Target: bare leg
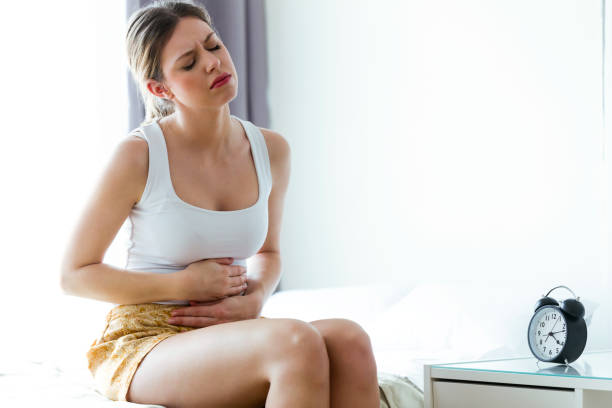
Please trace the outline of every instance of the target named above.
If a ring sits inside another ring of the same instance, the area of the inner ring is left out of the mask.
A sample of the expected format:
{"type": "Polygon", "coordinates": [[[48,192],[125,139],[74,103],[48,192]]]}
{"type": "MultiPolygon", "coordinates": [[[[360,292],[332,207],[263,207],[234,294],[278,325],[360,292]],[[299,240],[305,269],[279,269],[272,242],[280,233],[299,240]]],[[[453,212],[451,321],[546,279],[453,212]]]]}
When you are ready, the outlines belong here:
{"type": "Polygon", "coordinates": [[[271,384],[265,408],[306,407],[318,408],[322,407],[329,408],[330,394],[329,371],[329,361],[324,341],[317,330],[309,324],[304,322],[312,331],[303,339],[296,339],[291,342],[299,346],[284,355],[284,361],[272,368],[270,380],[271,384]]]}
{"type": "Polygon", "coordinates": [[[178,334],[162,341],[148,353],[141,363],[133,378],[126,398],[129,402],[158,404],[171,408],[212,407],[260,408],[264,405],[268,408],[291,407],[329,407],[329,369],[326,349],[319,332],[306,322],[294,319],[253,319],[215,325],[178,334]]]}
{"type": "Polygon", "coordinates": [[[330,382],[331,408],[379,408],[380,400],[376,363],[373,354],[369,337],[365,331],[355,322],[345,319],[325,319],[310,322],[321,334],[325,342],[330,362],[330,382]]]}

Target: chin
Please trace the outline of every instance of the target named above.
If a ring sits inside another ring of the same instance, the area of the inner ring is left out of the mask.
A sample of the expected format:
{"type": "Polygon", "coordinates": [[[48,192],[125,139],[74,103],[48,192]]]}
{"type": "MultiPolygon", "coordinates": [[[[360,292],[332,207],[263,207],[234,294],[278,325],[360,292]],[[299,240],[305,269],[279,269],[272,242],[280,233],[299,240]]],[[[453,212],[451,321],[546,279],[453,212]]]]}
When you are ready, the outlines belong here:
{"type": "Polygon", "coordinates": [[[221,99],[222,97],[222,103],[225,104],[230,102],[236,98],[238,92],[236,87],[231,87],[231,91],[228,87],[226,90],[225,88],[223,93],[219,93],[219,95],[216,95],[221,99]]]}

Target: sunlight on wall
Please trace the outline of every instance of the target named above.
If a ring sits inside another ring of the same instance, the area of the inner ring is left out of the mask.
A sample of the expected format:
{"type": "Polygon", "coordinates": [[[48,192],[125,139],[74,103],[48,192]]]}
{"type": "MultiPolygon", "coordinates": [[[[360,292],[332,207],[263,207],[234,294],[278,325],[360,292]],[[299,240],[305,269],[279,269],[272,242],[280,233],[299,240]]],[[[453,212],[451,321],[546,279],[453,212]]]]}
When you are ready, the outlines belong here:
{"type": "Polygon", "coordinates": [[[487,280],[514,280],[543,292],[558,284],[567,284],[584,297],[598,303],[598,341],[611,343],[608,254],[610,249],[607,189],[610,181],[602,125],[602,53],[601,2],[595,0],[443,1],[311,1],[306,3],[267,0],[269,25],[272,128],[285,135],[292,147],[292,172],[283,227],[283,289],[300,289],[361,284],[460,279],[476,282],[487,280]]]}
{"type": "MultiPolygon", "coordinates": [[[[438,278],[546,280],[568,284],[579,294],[596,285],[608,285],[607,165],[602,160],[601,102],[601,30],[600,1],[425,1],[267,1],[272,128],[287,137],[292,147],[292,173],[283,224],[283,289],[333,286],[438,278]]],[[[20,332],[2,340],[31,354],[85,349],[100,330],[110,304],[62,295],[59,286],[59,265],[69,237],[117,142],[127,134],[126,63],[124,53],[125,8],[123,2],[41,1],[11,3],[5,15],[28,16],[27,24],[8,18],[0,28],[9,60],[0,67],[13,109],[4,108],[5,159],[0,163],[7,197],[2,203],[5,263],[0,285],[6,327],[20,327],[20,332]],[[39,333],[51,333],[51,339],[41,344],[39,333]]],[[[103,259],[109,264],[124,266],[126,223],[103,259]]]]}
{"type": "MultiPolygon", "coordinates": [[[[1,166],[6,190],[13,199],[3,200],[5,265],[1,283],[3,310],[9,311],[3,323],[5,327],[24,327],[12,336],[3,336],[3,342],[14,343],[32,355],[51,349],[88,346],[101,329],[107,304],[63,295],[59,286],[59,266],[70,234],[103,169],[116,142],[127,133],[126,68],[122,59],[124,54],[123,37],[125,14],[123,2],[85,2],[73,0],[57,2],[35,1],[10,3],[5,15],[28,16],[27,24],[22,24],[22,18],[6,19],[0,28],[3,39],[7,37],[5,53],[14,57],[3,65],[2,77],[15,107],[2,123],[7,147],[1,166]],[[62,334],[81,335],[82,339],[62,341],[62,334]],[[47,331],[50,341],[42,343],[39,334],[47,331]],[[82,332],[73,328],[83,326],[82,332]]],[[[107,253],[107,262],[121,264],[120,239],[107,253]]]]}
{"type": "MultiPolygon", "coordinates": [[[[380,192],[368,195],[381,206],[387,206],[394,217],[378,224],[382,236],[392,236],[400,224],[408,233],[378,248],[383,253],[401,253],[412,261],[413,272],[443,275],[459,273],[472,277],[551,275],[571,279],[584,272],[598,279],[601,275],[601,224],[600,202],[605,199],[600,190],[602,150],[601,129],[601,44],[599,2],[583,2],[576,8],[573,2],[448,2],[440,9],[412,1],[400,13],[385,14],[386,22],[378,27],[373,60],[383,61],[395,52],[397,57],[385,68],[395,86],[378,86],[370,80],[369,101],[390,101],[387,106],[372,104],[369,133],[395,134],[381,143],[371,143],[370,149],[377,149],[374,157],[387,162],[371,170],[380,192]],[[402,53],[390,38],[406,38],[402,53]],[[386,191],[395,191],[393,203],[386,202],[386,191]],[[384,174],[401,174],[399,179],[384,174]]],[[[385,8],[371,7],[372,13],[385,8]]],[[[382,21],[383,14],[372,17],[382,21]]]]}
{"type": "Polygon", "coordinates": [[[546,278],[578,285],[600,283],[606,274],[605,204],[601,103],[601,6],[599,1],[527,1],[498,2],[480,1],[316,1],[305,3],[268,0],[271,79],[272,128],[284,134],[291,142],[294,162],[284,229],[285,273],[283,277],[284,289],[333,286],[371,282],[417,280],[424,278],[515,279],[546,278]]]}

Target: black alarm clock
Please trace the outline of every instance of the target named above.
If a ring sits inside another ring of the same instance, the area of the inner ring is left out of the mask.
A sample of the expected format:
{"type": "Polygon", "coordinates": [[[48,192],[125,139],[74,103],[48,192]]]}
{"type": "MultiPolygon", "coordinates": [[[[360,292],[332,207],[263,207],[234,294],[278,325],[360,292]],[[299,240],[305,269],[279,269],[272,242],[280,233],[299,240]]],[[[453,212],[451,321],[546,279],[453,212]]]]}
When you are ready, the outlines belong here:
{"type": "Polygon", "coordinates": [[[527,332],[529,346],[532,353],[540,361],[564,364],[569,364],[579,358],[585,347],[587,339],[587,327],[584,319],[585,309],[579,298],[575,296],[574,292],[565,286],[557,286],[551,290],[536,303],[534,314],[530,320],[527,332]],[[571,292],[574,297],[560,302],[548,296],[554,289],[564,288],[571,292]]]}

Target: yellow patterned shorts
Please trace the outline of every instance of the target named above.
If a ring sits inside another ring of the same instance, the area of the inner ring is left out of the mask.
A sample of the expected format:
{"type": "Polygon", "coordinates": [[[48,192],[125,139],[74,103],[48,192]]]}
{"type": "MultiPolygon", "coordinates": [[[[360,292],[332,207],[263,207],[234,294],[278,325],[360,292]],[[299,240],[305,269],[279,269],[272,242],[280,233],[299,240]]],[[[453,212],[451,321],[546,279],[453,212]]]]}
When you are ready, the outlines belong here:
{"type": "Polygon", "coordinates": [[[111,309],[106,317],[106,324],[101,336],[92,343],[86,354],[89,369],[94,379],[96,388],[101,394],[112,400],[119,401],[126,401],[126,396],[132,379],[140,363],[149,351],[162,340],[179,333],[196,329],[196,327],[180,326],[167,323],[171,311],[177,308],[185,307],[185,305],[144,303],[140,304],[124,304],[118,305],[111,309]]]}

